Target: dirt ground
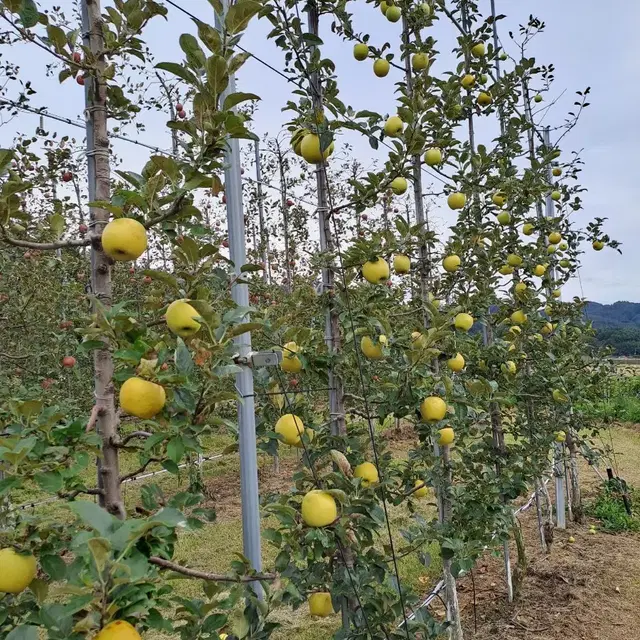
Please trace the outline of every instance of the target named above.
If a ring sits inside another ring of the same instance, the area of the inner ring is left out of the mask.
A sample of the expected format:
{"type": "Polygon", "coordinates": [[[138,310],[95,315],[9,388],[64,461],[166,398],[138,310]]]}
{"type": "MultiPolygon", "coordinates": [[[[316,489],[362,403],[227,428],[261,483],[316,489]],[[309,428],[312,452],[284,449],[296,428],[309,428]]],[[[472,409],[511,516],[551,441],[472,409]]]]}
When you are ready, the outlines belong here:
{"type": "MultiPolygon", "coordinates": [[[[594,535],[589,534],[589,525],[598,521],[588,519],[580,526],[570,523],[565,531],[556,529],[550,554],[541,552],[535,508],[531,508],[520,518],[526,543],[529,566],[520,597],[514,604],[507,603],[502,557],[488,556],[474,570],[475,592],[475,613],[473,583],[470,575],[459,582],[459,591],[466,638],[484,640],[640,640],[640,534],[622,534],[612,535],[599,531],[594,535]],[[574,544],[567,541],[571,535],[575,538],[574,544]]],[[[585,466],[581,472],[584,499],[588,501],[593,495],[599,478],[585,466]]],[[[620,467],[627,480],[638,486],[635,476],[639,471],[634,451],[630,451],[620,467]]],[[[640,445],[638,428],[625,430],[634,448],[640,445]]],[[[515,546],[510,555],[516,557],[515,546]]]]}

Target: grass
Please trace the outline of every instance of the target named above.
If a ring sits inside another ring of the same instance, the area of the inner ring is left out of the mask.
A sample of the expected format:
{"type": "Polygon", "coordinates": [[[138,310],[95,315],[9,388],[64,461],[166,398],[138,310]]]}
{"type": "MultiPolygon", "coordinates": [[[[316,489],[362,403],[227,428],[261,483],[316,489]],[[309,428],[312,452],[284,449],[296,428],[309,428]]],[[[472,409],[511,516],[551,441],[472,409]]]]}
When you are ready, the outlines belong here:
{"type": "MultiPolygon", "coordinates": [[[[586,512],[589,515],[600,520],[600,528],[604,531],[612,533],[618,533],[628,531],[640,531],[640,519],[637,514],[629,515],[626,510],[623,502],[622,495],[613,487],[609,483],[605,483],[600,489],[594,501],[587,505],[586,512]]],[[[634,492],[629,490],[629,495],[633,498],[634,492]]]]}

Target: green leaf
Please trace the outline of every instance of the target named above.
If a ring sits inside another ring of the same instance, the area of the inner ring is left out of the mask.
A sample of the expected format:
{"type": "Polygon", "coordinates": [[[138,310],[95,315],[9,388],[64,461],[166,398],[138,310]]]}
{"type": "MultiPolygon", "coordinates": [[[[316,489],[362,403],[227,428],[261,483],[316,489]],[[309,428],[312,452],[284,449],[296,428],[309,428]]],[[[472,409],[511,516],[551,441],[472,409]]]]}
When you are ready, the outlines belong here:
{"type": "Polygon", "coordinates": [[[208,87],[211,94],[218,96],[227,88],[228,84],[229,76],[227,68],[227,64],[225,58],[219,55],[209,57],[206,63],[207,81],[208,87]]]}
{"type": "Polygon", "coordinates": [[[1,4],[5,6],[10,12],[14,13],[18,13],[22,6],[22,0],[0,0],[1,4]]]}
{"type": "Polygon", "coordinates": [[[122,217],[124,214],[124,208],[114,205],[107,201],[95,201],[93,202],[89,202],[87,206],[100,208],[105,210],[112,214],[115,217],[122,217]]]}
{"type": "Polygon", "coordinates": [[[190,34],[182,34],[179,39],[179,44],[187,58],[187,63],[194,68],[199,69],[204,68],[206,57],[199,45],[196,38],[190,34]]]}
{"type": "Polygon", "coordinates": [[[87,543],[93,557],[97,570],[101,573],[105,567],[111,551],[111,546],[108,540],[104,538],[92,538],[87,543]]]}
{"type": "Polygon", "coordinates": [[[5,640],[38,640],[39,634],[38,627],[30,625],[21,625],[15,628],[6,636],[5,640]]]}
{"type": "Polygon", "coordinates": [[[161,271],[157,271],[149,269],[145,269],[143,272],[144,275],[152,278],[152,279],[160,281],[177,291],[180,289],[177,279],[172,274],[165,272],[161,271]]]}
{"type": "Polygon", "coordinates": [[[134,187],[141,188],[144,183],[144,179],[141,175],[131,171],[116,170],[116,173],[122,177],[126,181],[133,185],[134,187]]]}
{"type": "Polygon", "coordinates": [[[183,253],[188,262],[193,265],[197,263],[199,258],[199,248],[196,242],[192,238],[185,236],[182,240],[179,246],[180,249],[183,253]]]}
{"type": "Polygon", "coordinates": [[[99,349],[103,349],[107,346],[104,341],[98,340],[86,340],[79,344],[76,350],[78,354],[79,353],[87,353],[94,350],[99,349]]]}
{"type": "Polygon", "coordinates": [[[167,442],[167,456],[173,461],[177,464],[180,463],[185,451],[184,443],[180,437],[176,437],[167,442]]]}
{"type": "Polygon", "coordinates": [[[61,473],[56,471],[51,471],[35,475],[34,479],[40,488],[44,491],[51,493],[56,493],[62,489],[63,485],[63,479],[61,473]]]}
{"type": "Polygon", "coordinates": [[[156,155],[155,156],[151,156],[150,161],[155,165],[173,181],[171,182],[177,182],[180,178],[180,171],[178,165],[171,157],[156,155]]]}
{"type": "Polygon", "coordinates": [[[262,4],[254,0],[239,0],[230,7],[225,17],[225,28],[228,33],[233,35],[241,32],[245,30],[251,18],[261,10],[262,4]]]}
{"type": "Polygon", "coordinates": [[[22,6],[19,13],[21,21],[25,28],[30,28],[36,26],[39,21],[39,12],[34,0],[22,0],[22,6]]]}
{"type": "Polygon", "coordinates": [[[255,272],[263,270],[264,268],[262,265],[254,264],[247,263],[241,267],[241,273],[251,272],[255,272]]]}
{"type": "Polygon", "coordinates": [[[175,75],[192,85],[196,84],[196,77],[192,72],[181,64],[169,62],[162,62],[157,64],[155,68],[166,71],[175,75]]]}
{"type": "Polygon", "coordinates": [[[179,473],[179,468],[177,464],[170,460],[164,460],[162,463],[162,467],[168,472],[174,475],[180,474],[179,473]]]}
{"type": "Polygon", "coordinates": [[[159,523],[171,527],[185,526],[186,520],[185,516],[178,510],[170,507],[166,507],[149,518],[150,521],[159,523]]]}
{"type": "Polygon", "coordinates": [[[252,93],[236,92],[234,93],[228,94],[225,98],[223,105],[223,110],[229,110],[238,104],[245,101],[252,100],[260,100],[261,98],[255,94],[252,93]]]}
{"type": "Polygon", "coordinates": [[[65,228],[65,220],[63,216],[59,214],[54,214],[49,217],[49,224],[51,229],[57,238],[60,238],[65,228]]]}
{"type": "Polygon", "coordinates": [[[235,337],[248,332],[260,329],[263,327],[263,324],[258,322],[251,322],[249,323],[243,323],[230,328],[227,334],[230,337],[235,337]]]}
{"type": "Polygon", "coordinates": [[[229,74],[235,74],[242,66],[251,56],[251,54],[247,52],[243,52],[234,56],[229,60],[228,65],[228,70],[229,74]]]}
{"type": "Polygon", "coordinates": [[[224,10],[222,5],[221,0],[208,0],[211,5],[213,8],[215,13],[220,16],[222,15],[224,10]]]}
{"type": "Polygon", "coordinates": [[[0,481],[0,497],[8,493],[13,489],[18,488],[21,484],[21,478],[17,476],[9,476],[0,481]]]}
{"type": "Polygon", "coordinates": [[[107,537],[116,521],[116,519],[104,509],[93,502],[85,501],[77,501],[70,505],[71,510],[89,527],[97,531],[102,537],[107,537]]]}
{"type": "Polygon", "coordinates": [[[49,24],[47,27],[47,35],[50,42],[51,42],[58,53],[62,53],[66,46],[67,42],[65,32],[59,27],[57,25],[49,24]]]}
{"type": "Polygon", "coordinates": [[[237,609],[232,612],[231,617],[231,628],[233,635],[240,639],[240,640],[246,637],[250,629],[250,625],[249,621],[246,617],[243,612],[237,609]]]}
{"type": "Polygon", "coordinates": [[[177,340],[177,347],[175,353],[175,362],[177,371],[182,374],[187,375],[193,370],[194,364],[191,355],[182,338],[178,337],[177,340]]]}
{"type": "Polygon", "coordinates": [[[48,584],[43,580],[36,578],[29,584],[29,588],[35,596],[38,603],[43,604],[46,600],[48,593],[48,584]]]}
{"type": "Polygon", "coordinates": [[[222,45],[219,31],[213,28],[209,25],[200,21],[196,22],[198,29],[198,35],[210,51],[215,54],[221,53],[222,45]]]}
{"type": "Polygon", "coordinates": [[[20,415],[24,417],[31,417],[40,413],[43,406],[43,402],[39,400],[29,400],[23,402],[19,404],[17,410],[20,415]]]}
{"type": "Polygon", "coordinates": [[[57,555],[48,555],[41,555],[39,559],[40,564],[45,573],[54,581],[61,581],[65,579],[67,574],[67,565],[61,557],[57,555]]]}

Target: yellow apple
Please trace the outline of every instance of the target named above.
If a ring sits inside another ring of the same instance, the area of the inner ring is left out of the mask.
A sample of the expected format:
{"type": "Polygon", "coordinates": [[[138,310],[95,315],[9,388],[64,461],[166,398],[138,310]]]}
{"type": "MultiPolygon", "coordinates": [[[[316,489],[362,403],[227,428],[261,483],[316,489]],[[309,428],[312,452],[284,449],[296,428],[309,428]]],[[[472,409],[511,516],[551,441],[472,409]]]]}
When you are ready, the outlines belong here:
{"type": "Polygon", "coordinates": [[[379,482],[379,475],[376,466],[370,462],[365,462],[356,466],[354,470],[354,477],[362,479],[362,484],[366,487],[379,482]]]}
{"type": "Polygon", "coordinates": [[[196,334],[202,326],[195,318],[200,317],[200,313],[185,300],[176,300],[168,306],[165,316],[167,325],[172,332],[177,335],[184,338],[190,337],[196,334]]]}
{"type": "Polygon", "coordinates": [[[516,373],[517,369],[516,365],[514,361],[509,360],[505,362],[504,367],[505,365],[505,372],[509,374],[513,375],[516,373]]]}
{"type": "Polygon", "coordinates": [[[335,521],[338,516],[337,505],[333,496],[326,492],[321,490],[311,490],[304,496],[301,506],[301,511],[303,520],[306,525],[312,527],[324,527],[329,525],[335,521]]]}
{"type": "Polygon", "coordinates": [[[135,376],[126,380],[121,386],[119,396],[120,408],[128,414],[143,419],[150,419],[160,412],[165,405],[166,397],[165,391],[162,386],[135,376]]]}
{"type": "Polygon", "coordinates": [[[561,198],[561,192],[555,190],[551,192],[550,196],[553,201],[559,201],[561,198]]]}
{"type": "Polygon", "coordinates": [[[427,18],[431,15],[432,11],[431,7],[427,2],[423,2],[420,6],[420,8],[427,18]]]}
{"type": "Polygon", "coordinates": [[[540,94],[536,94],[534,98],[535,103],[539,103],[542,102],[543,98],[540,94]]]}
{"type": "Polygon", "coordinates": [[[532,235],[535,229],[535,226],[531,223],[525,223],[523,226],[523,234],[528,236],[532,235]]]}
{"type": "Polygon", "coordinates": [[[507,262],[510,266],[515,267],[517,267],[521,265],[523,261],[522,257],[518,255],[514,254],[509,254],[507,257],[507,262]]]}
{"type": "Polygon", "coordinates": [[[501,211],[497,216],[497,218],[498,222],[502,225],[508,225],[511,221],[511,216],[509,212],[507,211],[501,211]]]}
{"type": "Polygon", "coordinates": [[[23,554],[17,553],[13,548],[4,548],[0,550],[0,593],[7,593],[18,594],[25,590],[35,578],[37,574],[37,562],[35,557],[30,554],[23,554]]]}
{"type": "Polygon", "coordinates": [[[141,640],[141,636],[131,624],[123,620],[117,620],[108,624],[95,636],[94,640],[141,640]]]}
{"type": "Polygon", "coordinates": [[[297,356],[298,346],[295,342],[288,342],[283,347],[283,358],[280,364],[282,370],[288,373],[298,373],[302,370],[303,366],[301,359],[297,356]]]}
{"type": "Polygon", "coordinates": [[[382,344],[378,341],[374,343],[372,339],[368,336],[363,336],[361,340],[360,346],[363,353],[367,358],[376,360],[377,359],[381,359],[383,356],[382,344]]]}
{"type": "Polygon", "coordinates": [[[367,45],[363,43],[358,43],[354,45],[353,54],[355,59],[359,61],[364,61],[368,56],[369,50],[367,45]]]}
{"type": "Polygon", "coordinates": [[[553,329],[553,325],[549,322],[548,322],[541,328],[540,332],[544,335],[549,335],[552,333],[553,329]]]}
{"type": "Polygon", "coordinates": [[[146,229],[141,223],[134,219],[130,218],[117,218],[108,223],[104,229],[101,237],[102,247],[106,255],[116,261],[133,261],[143,254],[147,247],[147,240],[146,229]]]}
{"type": "Polygon", "coordinates": [[[605,244],[605,242],[597,240],[593,241],[592,246],[595,251],[600,251],[604,248],[605,244]]]}
{"type": "Polygon", "coordinates": [[[428,68],[430,61],[428,55],[424,53],[417,53],[412,56],[412,67],[414,71],[420,71],[428,68]]]}
{"type": "Polygon", "coordinates": [[[570,260],[566,259],[562,259],[559,263],[561,267],[565,268],[569,268],[571,265],[571,264],[570,260]]]}
{"type": "Polygon", "coordinates": [[[505,204],[506,200],[506,196],[503,192],[497,192],[492,195],[492,201],[496,206],[501,207],[505,204]]]}
{"type": "Polygon", "coordinates": [[[548,240],[550,244],[557,244],[561,242],[562,238],[561,234],[559,232],[555,231],[551,232],[548,236],[548,240]]]}
{"type": "Polygon", "coordinates": [[[518,282],[515,286],[514,288],[515,294],[519,296],[523,296],[527,292],[528,288],[526,283],[522,282],[518,282]]]}
{"type": "Polygon", "coordinates": [[[405,274],[410,272],[411,264],[410,258],[406,255],[402,254],[395,254],[393,261],[394,271],[398,274],[405,274]]]}
{"type": "Polygon", "coordinates": [[[362,266],[362,275],[367,281],[373,284],[377,284],[386,282],[389,279],[390,271],[388,263],[382,258],[378,257],[377,259],[368,261],[362,266]]]}
{"type": "Polygon", "coordinates": [[[485,54],[485,46],[484,42],[479,42],[472,47],[471,50],[472,55],[478,58],[483,57],[485,54]]]}
{"type": "Polygon", "coordinates": [[[375,59],[373,67],[374,74],[378,77],[382,78],[388,75],[390,68],[390,64],[388,60],[384,59],[375,59]]]}
{"type": "Polygon", "coordinates": [[[490,93],[491,92],[480,92],[477,99],[477,104],[480,106],[487,106],[492,103],[492,97],[490,93]]]}
{"type": "Polygon", "coordinates": [[[303,137],[300,148],[301,155],[305,161],[311,164],[317,164],[328,158],[332,154],[334,147],[333,141],[322,153],[320,146],[320,138],[317,134],[309,133],[303,137]]]}
{"type": "Polygon", "coordinates": [[[420,412],[423,420],[429,422],[437,422],[443,419],[447,412],[447,406],[445,402],[442,398],[435,396],[431,396],[424,399],[420,405],[420,412]]]}
{"type": "Polygon", "coordinates": [[[509,265],[504,265],[500,267],[499,272],[500,274],[505,275],[509,275],[514,273],[514,268],[509,265]]]}
{"type": "Polygon", "coordinates": [[[546,266],[541,264],[537,264],[534,268],[533,272],[535,276],[541,277],[545,274],[546,270],[546,266]]]}
{"type": "Polygon", "coordinates": [[[401,8],[395,5],[391,5],[387,10],[385,14],[386,18],[391,22],[394,23],[399,21],[402,15],[401,8]]]}
{"type": "Polygon", "coordinates": [[[475,83],[476,79],[474,75],[470,74],[465,74],[461,79],[461,83],[462,87],[466,89],[470,89],[475,83]]]}
{"type": "Polygon", "coordinates": [[[401,118],[397,116],[390,116],[387,120],[384,126],[384,131],[387,136],[392,137],[396,137],[400,135],[403,130],[404,124],[401,118]]]}
{"type": "Polygon", "coordinates": [[[554,289],[552,292],[552,296],[557,299],[561,297],[561,290],[559,289],[554,289]]]}
{"type": "Polygon", "coordinates": [[[565,242],[561,242],[558,246],[558,249],[562,251],[563,251],[567,250],[568,246],[569,245],[565,242]]]}
{"type": "Polygon", "coordinates": [[[436,166],[441,164],[443,159],[442,152],[440,148],[435,147],[427,149],[425,153],[424,158],[425,163],[429,166],[436,166]]]}
{"type": "Polygon", "coordinates": [[[310,615],[318,617],[326,617],[332,615],[334,611],[331,598],[331,594],[327,592],[317,592],[309,595],[308,602],[310,615]]]}
{"type": "Polygon", "coordinates": [[[298,128],[293,132],[291,140],[291,145],[296,155],[301,156],[301,145],[303,138],[311,132],[307,128],[298,128]]]}
{"type": "Polygon", "coordinates": [[[447,359],[447,366],[451,371],[455,372],[459,372],[463,370],[465,365],[465,361],[463,356],[458,352],[454,357],[447,359]]]}
{"type": "Polygon", "coordinates": [[[285,414],[277,420],[274,431],[282,437],[284,443],[293,446],[298,444],[302,434],[305,430],[305,428],[301,418],[293,414],[285,414]]]}
{"type": "Polygon", "coordinates": [[[562,390],[558,389],[554,389],[552,393],[552,396],[554,400],[558,403],[564,403],[568,401],[568,399],[566,395],[562,390]]]}
{"type": "Polygon", "coordinates": [[[424,481],[420,479],[416,479],[414,485],[414,490],[412,494],[413,495],[418,498],[426,497],[428,494],[428,489],[424,481]]]}
{"type": "Polygon", "coordinates": [[[405,193],[408,185],[407,180],[403,177],[396,177],[391,183],[391,188],[395,195],[401,195],[405,193]]]}
{"type": "Polygon", "coordinates": [[[472,328],[474,322],[474,318],[470,314],[466,313],[458,313],[454,319],[454,324],[455,328],[467,332],[472,328]]]}
{"type": "Polygon", "coordinates": [[[510,319],[513,324],[518,325],[524,324],[527,320],[527,315],[521,310],[516,310],[511,314],[510,319]]]}
{"type": "Polygon", "coordinates": [[[462,193],[458,192],[453,193],[449,194],[447,201],[449,207],[454,210],[461,209],[465,206],[466,202],[466,195],[462,193]]]}
{"type": "Polygon", "coordinates": [[[562,175],[562,169],[558,167],[554,167],[552,170],[552,175],[556,177],[558,177],[562,175]]]}
{"type": "Polygon", "coordinates": [[[411,349],[416,350],[420,350],[425,348],[427,343],[426,337],[421,333],[417,331],[413,331],[411,335],[411,349]]]}
{"type": "Polygon", "coordinates": [[[447,446],[452,444],[454,440],[455,436],[454,431],[451,427],[446,427],[439,430],[438,444],[441,446],[447,446]]]}
{"type": "Polygon", "coordinates": [[[381,11],[384,16],[390,5],[384,0],[382,0],[382,1],[379,6],[381,11]]]}
{"type": "Polygon", "coordinates": [[[565,431],[561,430],[555,432],[555,442],[562,443],[566,442],[566,435],[565,431]]]}
{"type": "Polygon", "coordinates": [[[461,263],[460,257],[454,254],[448,256],[444,258],[443,263],[443,267],[446,271],[451,273],[457,271],[461,263]]]}
{"type": "Polygon", "coordinates": [[[547,254],[550,255],[551,255],[556,252],[557,248],[555,245],[548,245],[547,250],[547,254]]]}

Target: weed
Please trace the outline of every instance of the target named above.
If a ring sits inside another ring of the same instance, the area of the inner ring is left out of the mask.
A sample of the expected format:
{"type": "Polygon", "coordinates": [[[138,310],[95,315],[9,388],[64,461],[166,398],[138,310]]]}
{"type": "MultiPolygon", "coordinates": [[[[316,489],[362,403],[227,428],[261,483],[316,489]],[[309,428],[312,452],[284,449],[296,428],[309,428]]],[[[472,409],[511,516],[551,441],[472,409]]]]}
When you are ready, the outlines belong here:
{"type": "MultiPolygon", "coordinates": [[[[629,516],[626,511],[621,494],[609,485],[605,483],[601,488],[597,496],[593,502],[587,506],[587,514],[600,520],[602,530],[612,533],[617,533],[625,531],[640,531],[640,518],[636,515],[629,516]]],[[[629,493],[633,496],[633,490],[629,493]]]]}

